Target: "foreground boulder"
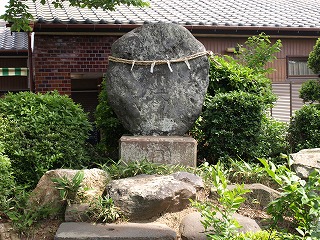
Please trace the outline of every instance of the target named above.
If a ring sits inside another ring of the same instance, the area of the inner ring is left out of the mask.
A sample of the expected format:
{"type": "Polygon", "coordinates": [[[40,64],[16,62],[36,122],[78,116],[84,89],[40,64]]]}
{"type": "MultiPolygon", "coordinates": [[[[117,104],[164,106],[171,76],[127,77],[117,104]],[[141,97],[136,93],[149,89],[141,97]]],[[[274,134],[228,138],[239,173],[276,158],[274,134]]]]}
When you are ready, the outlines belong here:
{"type": "Polygon", "coordinates": [[[175,177],[171,175],[166,176],[148,175],[140,175],[134,177],[111,181],[106,188],[106,192],[114,201],[115,205],[121,209],[130,220],[145,220],[157,216],[165,212],[172,212],[179,211],[187,207],[190,203],[189,199],[195,199],[196,195],[196,189],[192,184],[175,179],[175,177]]]}
{"type": "MultiPolygon", "coordinates": [[[[51,170],[45,173],[41,178],[38,183],[36,187],[32,192],[29,201],[30,206],[35,206],[39,207],[47,205],[51,207],[49,208],[55,209],[59,212],[64,209],[64,204],[61,199],[59,192],[56,187],[52,180],[54,178],[60,178],[64,177],[71,181],[72,179],[79,170],[63,169],[58,169],[56,170],[51,170]]],[[[109,179],[106,172],[100,169],[86,169],[81,171],[85,172],[83,180],[81,184],[82,191],[81,192],[81,196],[75,196],[80,201],[85,202],[89,202],[92,200],[101,196],[109,179]]]]}
{"type": "Polygon", "coordinates": [[[314,169],[316,169],[320,170],[320,148],[314,148],[312,149],[304,149],[296,153],[290,154],[290,157],[293,163],[292,166],[297,175],[301,178],[302,178],[306,179],[314,169]]]}
{"type": "Polygon", "coordinates": [[[107,75],[107,81],[108,101],[126,129],[135,135],[184,135],[191,127],[200,114],[209,81],[208,75],[209,64],[204,45],[200,42],[185,28],[177,24],[165,23],[156,23],[154,24],[146,24],[129,32],[117,40],[112,46],[112,56],[109,60],[107,75]],[[139,65],[139,61],[150,61],[149,64],[139,65]],[[190,58],[193,54],[203,53],[197,57],[190,58]],[[177,62],[169,62],[178,59],[182,59],[177,62]],[[163,64],[158,64],[160,60],[164,60],[163,64]]]}

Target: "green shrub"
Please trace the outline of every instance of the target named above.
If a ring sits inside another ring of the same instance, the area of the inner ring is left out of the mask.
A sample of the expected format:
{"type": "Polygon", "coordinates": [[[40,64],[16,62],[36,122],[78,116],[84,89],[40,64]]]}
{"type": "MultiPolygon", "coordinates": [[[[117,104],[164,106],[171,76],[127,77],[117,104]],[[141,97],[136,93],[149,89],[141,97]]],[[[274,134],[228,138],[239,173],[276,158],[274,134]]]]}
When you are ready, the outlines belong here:
{"type": "Polygon", "coordinates": [[[316,102],[320,103],[320,82],[315,80],[310,80],[303,83],[299,92],[299,97],[303,99],[304,102],[312,102],[310,103],[316,102]]]}
{"type": "Polygon", "coordinates": [[[208,90],[208,95],[212,97],[219,93],[225,93],[235,91],[241,91],[254,94],[261,99],[261,104],[264,104],[265,109],[272,106],[276,98],[272,91],[270,79],[266,78],[265,75],[250,68],[242,65],[232,58],[228,56],[221,57],[217,56],[210,56],[210,70],[209,74],[210,80],[208,90]]]}
{"type": "Polygon", "coordinates": [[[94,200],[90,203],[89,208],[86,214],[92,222],[112,223],[117,221],[118,220],[122,219],[123,221],[125,218],[124,213],[119,208],[115,206],[113,199],[107,196],[102,197],[100,195],[99,198],[94,200]]]}
{"type": "Polygon", "coordinates": [[[260,230],[262,231],[252,232],[240,233],[232,240],[285,240],[282,238],[276,237],[277,233],[276,231],[271,232],[264,230],[260,230]]]}
{"type": "Polygon", "coordinates": [[[108,157],[115,160],[118,158],[118,154],[119,150],[118,147],[119,143],[118,142],[122,135],[129,133],[123,126],[112,109],[108,104],[106,86],[106,82],[107,81],[103,80],[102,85],[102,89],[99,95],[99,103],[96,109],[95,114],[95,119],[96,125],[100,133],[101,138],[100,142],[97,147],[99,152],[108,157]]]}
{"type": "Polygon", "coordinates": [[[251,190],[244,189],[244,185],[237,185],[232,189],[228,189],[228,181],[226,177],[223,169],[219,163],[214,166],[204,163],[201,167],[204,174],[203,176],[206,182],[211,183],[213,192],[214,190],[218,196],[219,206],[215,203],[208,201],[203,202],[190,200],[193,206],[195,207],[200,211],[203,218],[201,222],[205,230],[206,235],[208,239],[216,240],[225,239],[234,239],[234,237],[237,233],[239,228],[241,227],[237,220],[233,216],[245,200],[246,199],[242,196],[251,190]]]}
{"type": "Polygon", "coordinates": [[[268,205],[267,211],[272,217],[272,227],[276,228],[279,222],[283,221],[285,217],[292,219],[292,226],[294,226],[297,232],[296,233],[302,237],[297,239],[315,240],[320,238],[320,200],[319,196],[320,186],[319,170],[315,170],[311,172],[307,180],[302,179],[284,165],[277,167],[271,162],[261,159],[260,161],[262,162],[267,172],[273,180],[279,184],[280,188],[281,196],[268,205]]]}
{"type": "Polygon", "coordinates": [[[7,200],[12,194],[12,188],[14,188],[15,184],[15,183],[12,172],[11,163],[9,158],[3,154],[4,150],[1,143],[0,144],[0,194],[0,213],[7,209],[6,204],[7,200]]]}
{"type": "Polygon", "coordinates": [[[270,44],[267,36],[261,36],[248,43],[250,51],[241,51],[247,56],[240,56],[238,61],[230,57],[210,56],[210,80],[206,99],[201,116],[196,122],[190,133],[198,142],[198,157],[214,162],[222,158],[241,158],[246,161],[250,161],[256,157],[272,157],[277,156],[281,153],[286,153],[288,149],[284,141],[286,126],[274,120],[267,116],[267,112],[276,100],[276,96],[272,93],[271,81],[265,75],[267,71],[263,69],[262,65],[276,58],[272,54],[279,50],[281,43],[277,42],[271,49],[267,49],[270,44]],[[259,68],[252,68],[250,61],[250,55],[252,59],[259,59],[260,63],[259,68]],[[265,51],[261,51],[257,48],[262,44],[265,51]],[[252,49],[252,55],[248,54],[252,49]],[[268,43],[260,43],[266,41],[268,43]]]}
{"type": "Polygon", "coordinates": [[[260,134],[263,115],[262,105],[259,97],[251,93],[232,91],[234,92],[219,94],[215,95],[211,100],[207,102],[207,107],[202,116],[202,122],[200,128],[204,136],[202,140],[203,147],[202,150],[205,150],[208,160],[218,161],[221,158],[237,158],[248,159],[255,157],[257,147],[260,134]]]}
{"type": "Polygon", "coordinates": [[[289,142],[292,152],[297,152],[302,149],[315,148],[320,147],[320,105],[316,104],[312,104],[310,105],[305,105],[300,109],[296,111],[290,122],[288,133],[288,138],[289,142]]]}
{"type": "Polygon", "coordinates": [[[283,162],[282,154],[287,154],[289,151],[289,145],[286,137],[287,137],[288,124],[284,122],[281,122],[269,116],[265,115],[262,120],[262,131],[259,137],[259,143],[257,153],[257,157],[271,158],[278,162],[283,162]]]}
{"type": "Polygon", "coordinates": [[[57,168],[66,167],[79,168],[87,164],[89,160],[85,148],[85,143],[92,125],[88,121],[87,115],[80,106],[76,104],[67,96],[61,96],[58,92],[54,92],[43,94],[36,94],[29,92],[21,92],[16,94],[10,93],[0,99],[0,111],[8,120],[13,131],[6,134],[3,138],[5,153],[11,160],[15,178],[18,183],[29,184],[33,187],[47,170],[57,168]]]}

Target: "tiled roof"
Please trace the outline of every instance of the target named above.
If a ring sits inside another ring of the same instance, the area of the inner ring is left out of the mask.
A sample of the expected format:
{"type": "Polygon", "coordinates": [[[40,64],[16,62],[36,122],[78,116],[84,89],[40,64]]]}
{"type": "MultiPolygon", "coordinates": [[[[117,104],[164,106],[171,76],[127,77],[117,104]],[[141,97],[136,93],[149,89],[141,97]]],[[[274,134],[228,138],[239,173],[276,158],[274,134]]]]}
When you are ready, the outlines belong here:
{"type": "Polygon", "coordinates": [[[320,28],[320,13],[319,8],[320,4],[320,0],[149,0],[151,7],[143,8],[122,6],[116,7],[116,11],[104,11],[101,9],[91,9],[74,7],[70,7],[68,1],[63,1],[63,9],[56,9],[48,3],[42,5],[39,0],[26,0],[28,6],[30,11],[39,22],[68,23],[68,24],[85,23],[101,23],[142,24],[145,22],[156,22],[160,21],[167,22],[175,22],[184,25],[238,26],[251,27],[251,26],[264,28],[271,27],[320,28]]]}
{"type": "Polygon", "coordinates": [[[28,48],[28,38],[27,33],[23,32],[12,32],[11,34],[10,28],[6,28],[2,21],[1,23],[0,21],[0,51],[6,50],[4,51],[10,50],[14,51],[21,50],[27,50],[28,48]]]}

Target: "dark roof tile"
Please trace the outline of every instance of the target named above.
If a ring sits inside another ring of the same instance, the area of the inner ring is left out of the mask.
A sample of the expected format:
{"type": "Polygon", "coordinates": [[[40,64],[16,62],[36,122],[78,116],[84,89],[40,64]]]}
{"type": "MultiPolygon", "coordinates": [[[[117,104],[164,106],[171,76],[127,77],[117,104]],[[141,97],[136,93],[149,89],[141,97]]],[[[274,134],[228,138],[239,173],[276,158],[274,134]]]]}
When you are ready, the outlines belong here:
{"type": "Polygon", "coordinates": [[[102,9],[70,7],[68,1],[62,1],[63,9],[56,9],[48,3],[42,5],[39,0],[26,0],[30,12],[41,24],[44,20],[51,22],[58,18],[63,23],[69,23],[72,18],[78,22],[85,22],[87,18],[94,23],[105,22],[113,23],[119,21],[124,24],[128,24],[134,22],[138,23],[163,21],[164,22],[176,22],[182,24],[201,25],[210,22],[214,25],[223,26],[245,26],[284,27],[290,26],[295,27],[311,27],[320,28],[320,11],[317,10],[320,5],[320,0],[218,0],[149,0],[151,6],[143,9],[136,7],[128,7],[123,5],[116,7],[116,11],[103,11],[102,9]]]}
{"type": "Polygon", "coordinates": [[[27,33],[23,32],[11,32],[11,30],[10,29],[5,27],[6,26],[2,26],[1,28],[0,26],[0,51],[3,50],[15,50],[13,51],[22,50],[27,50],[28,48],[28,38],[27,33]]]}

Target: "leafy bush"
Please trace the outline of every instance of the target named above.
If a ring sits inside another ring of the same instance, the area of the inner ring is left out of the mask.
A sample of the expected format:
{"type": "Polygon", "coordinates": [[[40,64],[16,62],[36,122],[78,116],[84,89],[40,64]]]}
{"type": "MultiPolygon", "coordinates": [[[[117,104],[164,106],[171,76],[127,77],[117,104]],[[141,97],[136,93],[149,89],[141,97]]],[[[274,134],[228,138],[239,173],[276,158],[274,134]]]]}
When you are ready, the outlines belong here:
{"type": "Polygon", "coordinates": [[[87,215],[91,221],[96,222],[111,223],[121,219],[125,219],[124,214],[119,208],[115,206],[113,199],[106,196],[102,197],[100,197],[92,202],[90,203],[89,208],[87,212],[87,215]]]}
{"type": "Polygon", "coordinates": [[[201,222],[205,230],[207,238],[210,239],[220,240],[221,239],[233,239],[237,234],[237,230],[241,227],[237,220],[233,218],[234,213],[238,210],[241,204],[245,201],[245,197],[241,197],[246,193],[251,191],[244,189],[244,185],[237,185],[231,190],[227,187],[228,181],[219,163],[215,166],[209,165],[206,163],[201,166],[205,174],[204,177],[207,183],[209,180],[212,184],[213,190],[217,192],[218,197],[218,202],[222,207],[216,204],[209,201],[202,202],[190,200],[193,206],[200,210],[202,218],[205,219],[201,222]]]}
{"type": "Polygon", "coordinates": [[[0,142],[0,194],[0,213],[4,211],[7,207],[6,206],[7,199],[12,195],[12,189],[14,188],[15,184],[15,183],[12,172],[11,163],[9,158],[3,154],[4,150],[0,142]]]}
{"type": "Polygon", "coordinates": [[[310,103],[316,102],[320,103],[320,82],[315,80],[310,80],[303,83],[299,92],[299,97],[303,99],[304,102],[312,102],[310,103]]]}
{"type": "Polygon", "coordinates": [[[97,128],[99,129],[101,135],[101,139],[98,145],[98,150],[107,157],[114,159],[114,160],[118,158],[118,142],[122,135],[129,133],[123,126],[112,109],[108,104],[106,86],[106,82],[107,81],[103,80],[102,85],[102,89],[99,95],[99,103],[96,109],[95,116],[96,120],[95,120],[97,128]]]}
{"type": "Polygon", "coordinates": [[[211,162],[215,162],[222,158],[226,159],[230,158],[241,158],[250,161],[256,157],[276,157],[281,153],[287,153],[287,145],[284,143],[286,126],[274,120],[267,116],[268,109],[273,106],[276,98],[272,91],[271,82],[265,75],[268,71],[263,69],[263,65],[275,59],[274,54],[281,48],[281,41],[278,41],[272,47],[269,38],[266,34],[261,36],[249,38],[247,43],[248,49],[242,50],[237,60],[227,56],[222,57],[218,56],[210,56],[210,80],[206,99],[201,117],[196,122],[190,133],[198,142],[199,156],[211,162]],[[253,67],[252,62],[259,61],[259,66],[253,67]],[[279,137],[275,137],[278,133],[279,137]]]}
{"type": "Polygon", "coordinates": [[[300,109],[296,111],[290,122],[288,133],[288,138],[290,146],[293,152],[297,152],[303,149],[313,148],[320,147],[320,105],[316,104],[312,104],[310,105],[305,105],[300,109]]]}
{"type": "Polygon", "coordinates": [[[278,121],[271,117],[264,115],[262,122],[262,126],[261,133],[259,136],[259,143],[257,152],[257,156],[262,157],[269,158],[273,158],[274,161],[281,162],[283,161],[282,154],[287,154],[289,151],[289,145],[287,139],[287,135],[288,125],[287,123],[278,121]]]}
{"type": "Polygon", "coordinates": [[[8,208],[3,212],[7,215],[11,222],[15,231],[16,231],[21,235],[21,239],[30,239],[29,236],[32,232],[32,229],[35,223],[42,219],[48,218],[53,213],[57,210],[49,206],[36,206],[28,204],[28,200],[29,198],[30,192],[26,191],[26,189],[20,186],[13,187],[12,197],[6,202],[8,208]]]}
{"type": "Polygon", "coordinates": [[[277,232],[275,231],[271,232],[264,230],[260,230],[262,231],[252,232],[240,233],[233,239],[236,240],[284,240],[284,238],[280,238],[276,236],[277,234],[277,232]]]}
{"type": "Polygon", "coordinates": [[[272,187],[275,185],[274,182],[264,170],[264,169],[260,162],[246,162],[242,160],[241,161],[237,160],[229,159],[229,161],[223,164],[226,171],[225,173],[230,183],[240,183],[249,184],[258,183],[262,183],[267,186],[272,187]]]}
{"type": "Polygon", "coordinates": [[[226,93],[234,91],[241,91],[254,94],[261,99],[261,104],[264,104],[265,109],[271,107],[276,98],[272,91],[270,79],[266,78],[265,75],[250,68],[242,65],[232,58],[228,56],[221,57],[219,56],[212,56],[209,58],[210,62],[210,69],[209,74],[210,80],[208,90],[208,95],[212,97],[219,93],[226,93]]]}
{"type": "Polygon", "coordinates": [[[320,184],[319,171],[315,170],[310,174],[307,180],[303,180],[283,165],[278,168],[271,162],[261,159],[260,161],[263,163],[267,172],[280,186],[281,196],[269,204],[267,211],[272,217],[273,222],[272,227],[276,227],[278,222],[284,221],[284,217],[289,217],[293,218],[293,223],[297,232],[301,237],[300,239],[306,239],[313,240],[320,238],[320,196],[319,198],[320,184]]]}
{"type": "Polygon", "coordinates": [[[91,127],[86,114],[81,107],[73,102],[69,97],[59,95],[58,92],[54,92],[43,94],[36,94],[29,92],[21,92],[16,94],[10,93],[0,99],[0,111],[8,120],[10,124],[10,131],[5,134],[2,139],[5,149],[5,153],[11,160],[15,178],[18,183],[29,184],[33,187],[46,170],[55,168],[68,167],[77,168],[87,164],[89,160],[85,148],[85,143],[91,127]]]}
{"type": "Polygon", "coordinates": [[[320,73],[320,39],[319,37],[313,49],[310,53],[308,59],[308,67],[315,73],[320,73]]]}
{"type": "Polygon", "coordinates": [[[207,102],[207,107],[202,116],[203,118],[200,128],[204,135],[205,144],[209,147],[206,151],[207,159],[212,160],[217,160],[220,158],[238,158],[238,157],[246,159],[255,157],[256,149],[261,131],[261,126],[263,114],[261,100],[255,95],[250,93],[233,91],[234,92],[217,94],[207,102]]]}

